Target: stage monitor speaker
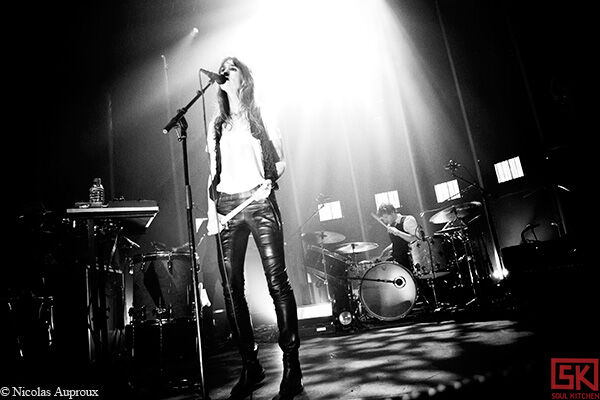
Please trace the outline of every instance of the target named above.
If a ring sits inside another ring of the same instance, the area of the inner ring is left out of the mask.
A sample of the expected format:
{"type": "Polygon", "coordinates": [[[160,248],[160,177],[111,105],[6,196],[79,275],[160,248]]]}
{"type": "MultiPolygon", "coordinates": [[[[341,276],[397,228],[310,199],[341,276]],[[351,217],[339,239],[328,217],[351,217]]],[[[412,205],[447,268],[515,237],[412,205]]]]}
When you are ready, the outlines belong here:
{"type": "Polygon", "coordinates": [[[196,328],[195,321],[188,321],[180,320],[175,322],[161,323],[157,321],[149,321],[141,323],[136,323],[126,326],[126,347],[132,363],[132,369],[131,382],[136,390],[171,389],[185,385],[192,385],[199,380],[199,371],[197,353],[196,328]]]}
{"type": "Polygon", "coordinates": [[[529,324],[551,340],[572,347],[585,346],[598,331],[591,322],[596,314],[599,306],[596,286],[600,275],[596,263],[586,260],[579,243],[575,241],[562,240],[558,241],[534,242],[503,249],[503,258],[506,268],[509,272],[507,282],[516,305],[523,321],[529,324]],[[586,329],[579,329],[580,325],[586,329]]]}

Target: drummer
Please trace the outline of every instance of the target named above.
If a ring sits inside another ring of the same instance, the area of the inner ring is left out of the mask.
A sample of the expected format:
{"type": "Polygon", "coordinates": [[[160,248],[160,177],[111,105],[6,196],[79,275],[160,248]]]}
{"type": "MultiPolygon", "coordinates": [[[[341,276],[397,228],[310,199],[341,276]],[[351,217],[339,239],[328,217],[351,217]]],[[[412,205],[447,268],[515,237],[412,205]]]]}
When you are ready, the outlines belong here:
{"type": "Polygon", "coordinates": [[[406,267],[410,267],[409,252],[409,248],[408,244],[416,240],[424,238],[423,231],[417,222],[415,217],[411,215],[404,215],[398,212],[392,204],[386,203],[379,205],[377,215],[387,226],[388,233],[390,237],[391,243],[382,252],[379,258],[382,259],[391,251],[391,256],[386,258],[387,261],[394,261],[406,267]]]}

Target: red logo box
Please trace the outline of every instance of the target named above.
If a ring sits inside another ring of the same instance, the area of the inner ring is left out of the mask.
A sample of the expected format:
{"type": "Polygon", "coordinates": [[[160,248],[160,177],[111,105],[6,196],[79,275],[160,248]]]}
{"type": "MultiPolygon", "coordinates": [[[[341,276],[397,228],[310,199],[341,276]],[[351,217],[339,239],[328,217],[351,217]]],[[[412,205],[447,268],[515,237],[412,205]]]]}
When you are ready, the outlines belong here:
{"type": "Polygon", "coordinates": [[[594,391],[599,391],[599,359],[583,358],[551,358],[551,390],[582,390],[583,385],[594,391]]]}

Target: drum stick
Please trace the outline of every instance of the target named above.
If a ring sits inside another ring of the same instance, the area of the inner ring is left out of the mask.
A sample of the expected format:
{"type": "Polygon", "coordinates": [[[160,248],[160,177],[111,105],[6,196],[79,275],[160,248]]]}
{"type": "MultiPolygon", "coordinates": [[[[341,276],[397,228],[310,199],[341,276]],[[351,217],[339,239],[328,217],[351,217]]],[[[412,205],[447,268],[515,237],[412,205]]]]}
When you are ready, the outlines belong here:
{"type": "Polygon", "coordinates": [[[373,213],[371,213],[372,217],[383,226],[387,229],[388,227],[378,216],[373,213]]]}

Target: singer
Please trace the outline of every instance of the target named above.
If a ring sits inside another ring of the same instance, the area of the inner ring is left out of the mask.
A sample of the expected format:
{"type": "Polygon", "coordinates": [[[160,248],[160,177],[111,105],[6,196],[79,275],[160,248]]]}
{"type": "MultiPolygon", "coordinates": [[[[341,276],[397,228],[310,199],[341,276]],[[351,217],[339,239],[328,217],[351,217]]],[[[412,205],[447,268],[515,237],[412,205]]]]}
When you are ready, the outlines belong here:
{"type": "Polygon", "coordinates": [[[258,357],[258,347],[255,341],[252,323],[245,295],[244,280],[244,262],[248,239],[252,235],[261,257],[269,292],[274,302],[279,332],[278,342],[283,354],[283,374],[279,392],[273,399],[289,400],[303,391],[299,354],[298,318],[295,297],[286,272],[281,216],[274,192],[277,188],[277,181],[285,169],[281,138],[267,119],[263,120],[263,115],[254,98],[254,80],[249,68],[235,57],[228,57],[221,64],[219,74],[228,78],[225,82],[220,83],[217,95],[219,110],[209,126],[207,141],[211,174],[208,187],[209,205],[209,233],[216,233],[219,265],[228,320],[242,359],[241,375],[231,391],[230,399],[243,399],[252,393],[264,380],[265,374],[258,357]],[[273,189],[260,196],[240,211],[223,228],[219,221],[228,216],[240,205],[261,191],[265,182],[271,181],[273,189]]]}

